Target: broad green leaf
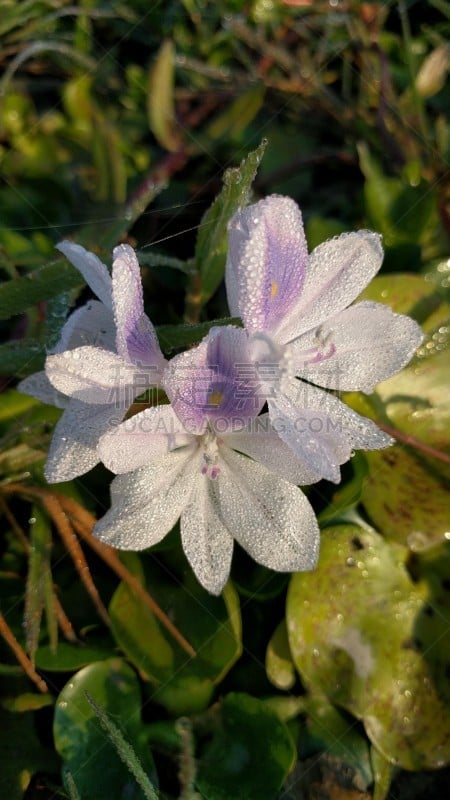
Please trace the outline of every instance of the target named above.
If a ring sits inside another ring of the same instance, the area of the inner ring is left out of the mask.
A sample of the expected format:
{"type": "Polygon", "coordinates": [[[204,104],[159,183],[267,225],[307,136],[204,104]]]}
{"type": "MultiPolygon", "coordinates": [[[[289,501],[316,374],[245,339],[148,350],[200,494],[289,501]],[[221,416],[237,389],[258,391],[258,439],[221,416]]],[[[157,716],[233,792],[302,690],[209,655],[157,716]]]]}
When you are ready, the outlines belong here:
{"type": "Polygon", "coordinates": [[[223,188],[203,217],[200,225],[196,244],[195,257],[195,264],[200,276],[200,288],[201,294],[200,305],[204,305],[215,292],[223,278],[225,269],[227,246],[227,226],[230,219],[238,210],[246,206],[249,200],[251,187],[267,144],[264,139],[257,149],[250,153],[241,163],[240,167],[227,169],[223,178],[224,184],[223,188]]]}
{"type": "MultiPolygon", "coordinates": [[[[212,597],[201,588],[190,571],[185,574],[181,583],[176,582],[172,576],[151,564],[146,564],[146,582],[150,593],[163,609],[170,609],[172,621],[197,652],[196,658],[189,658],[186,653],[159,622],[150,609],[125,583],[120,584],[113,597],[109,609],[113,633],[117,642],[135,666],[145,674],[156,688],[152,693],[154,699],[175,714],[184,714],[205,708],[211,697],[214,687],[225,675],[241,653],[240,609],[237,594],[229,583],[220,598],[212,597]]],[[[138,577],[144,580],[138,558],[128,560],[138,577]]]]}
{"type": "Polygon", "coordinates": [[[405,549],[387,542],[378,534],[350,524],[326,529],[322,537],[320,561],[316,571],[294,575],[291,580],[287,604],[287,626],[291,651],[303,682],[311,692],[325,694],[331,703],[343,707],[363,722],[370,740],[388,761],[409,770],[430,769],[442,766],[450,761],[450,719],[447,712],[450,695],[443,654],[450,643],[448,617],[438,617],[433,639],[442,641],[437,652],[418,634],[420,620],[426,615],[428,587],[413,582],[404,565],[405,549]]]}
{"type": "Polygon", "coordinates": [[[62,758],[64,769],[76,778],[76,786],[82,800],[145,800],[145,796],[127,767],[117,755],[116,749],[105,734],[92,707],[86,697],[86,693],[92,696],[97,704],[113,718],[136,753],[148,777],[154,783],[155,777],[153,760],[145,742],[144,727],[140,720],[141,700],[138,681],[132,669],[121,659],[116,658],[105,661],[92,663],[73,676],[58,696],[54,720],[54,736],[56,749],[62,758]]]}
{"type": "Polygon", "coordinates": [[[151,130],[160,145],[170,151],[174,152],[180,148],[182,141],[179,129],[176,126],[174,100],[174,83],[175,49],[172,40],[166,40],[162,45],[150,73],[147,100],[147,104],[149,124],[151,130]]]}
{"type": "Polygon", "coordinates": [[[282,690],[290,690],[296,681],[295,670],[290,651],[285,621],[283,620],[277,627],[269,642],[266,653],[266,670],[268,678],[275,687],[282,690]]]}
{"type": "Polygon", "coordinates": [[[296,749],[287,727],[263,701],[243,693],[231,693],[225,697],[220,708],[220,722],[214,734],[212,741],[207,745],[198,765],[197,786],[203,796],[213,800],[274,800],[295,760],[296,749]]]}
{"type": "Polygon", "coordinates": [[[48,672],[73,672],[93,662],[110,658],[114,653],[114,643],[112,642],[108,645],[98,645],[91,643],[70,644],[61,640],[58,645],[57,651],[53,652],[52,648],[48,645],[42,645],[37,649],[35,659],[36,665],[38,669],[48,672]]]}

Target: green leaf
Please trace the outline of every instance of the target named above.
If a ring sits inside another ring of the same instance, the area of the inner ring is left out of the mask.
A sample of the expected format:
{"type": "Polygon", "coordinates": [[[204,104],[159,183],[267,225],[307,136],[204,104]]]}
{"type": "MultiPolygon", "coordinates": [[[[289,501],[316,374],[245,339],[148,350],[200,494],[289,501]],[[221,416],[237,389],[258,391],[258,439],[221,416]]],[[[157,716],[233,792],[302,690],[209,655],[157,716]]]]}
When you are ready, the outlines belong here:
{"type": "Polygon", "coordinates": [[[227,225],[232,216],[240,209],[246,206],[249,200],[250,192],[253,181],[267,145],[267,141],[263,140],[257,149],[250,153],[241,163],[240,167],[227,169],[223,178],[224,184],[223,188],[203,217],[199,229],[195,252],[195,264],[200,276],[201,284],[201,292],[200,305],[204,305],[214,293],[223,279],[225,267],[227,247],[227,225]]]}
{"type": "Polygon", "coordinates": [[[287,691],[293,687],[296,678],[295,670],[290,651],[285,621],[283,620],[277,627],[269,642],[266,653],[266,667],[267,677],[276,688],[287,691]]]}
{"type": "Polygon", "coordinates": [[[339,220],[332,218],[325,218],[317,216],[312,216],[305,222],[305,231],[309,249],[311,251],[320,244],[328,239],[346,232],[348,228],[339,220]]]}
{"type": "Polygon", "coordinates": [[[38,268],[20,278],[4,282],[0,287],[0,319],[7,319],[22,312],[41,301],[47,300],[71,289],[82,287],[84,283],[82,276],[67,260],[59,258],[51,263],[38,268]]]}
{"type": "Polygon", "coordinates": [[[156,330],[161,347],[165,353],[170,353],[175,350],[188,347],[201,341],[207,334],[212,327],[216,326],[235,325],[242,326],[241,320],[237,318],[225,318],[196,324],[164,325],[158,326],[156,330]]]}
{"type": "Polygon", "coordinates": [[[360,167],[365,177],[364,194],[369,223],[370,227],[383,234],[386,246],[390,247],[406,243],[420,244],[435,209],[436,197],[429,184],[424,181],[414,186],[399,178],[386,176],[382,171],[380,166],[370,153],[365,143],[359,143],[358,150],[360,167]]]}
{"type": "Polygon", "coordinates": [[[199,764],[196,784],[203,796],[213,800],[274,800],[294,762],[296,755],[296,749],[287,727],[264,702],[244,693],[232,693],[226,696],[220,708],[220,723],[211,742],[207,745],[199,764]]]}
{"type": "MultiPolygon", "coordinates": [[[[113,597],[109,609],[113,633],[119,645],[138,669],[142,671],[157,688],[151,693],[155,699],[175,714],[184,714],[205,708],[211,697],[214,687],[225,675],[241,653],[240,609],[236,593],[229,583],[220,598],[212,597],[201,588],[190,571],[186,573],[181,583],[176,583],[168,573],[158,569],[152,564],[146,564],[146,583],[153,597],[163,609],[171,609],[171,619],[179,630],[187,637],[197,654],[195,658],[187,659],[186,654],[161,625],[148,606],[124,583],[120,584],[113,597]]],[[[134,572],[143,580],[138,558],[134,557],[129,562],[134,572]]]]}
{"type": "Polygon", "coordinates": [[[99,721],[101,726],[105,731],[111,743],[112,743],[121,759],[135,779],[142,791],[146,800],[157,800],[157,795],[153,786],[143,768],[135,751],[109,716],[93,699],[88,692],[85,692],[87,700],[94,711],[99,721]]]}
{"type": "Polygon", "coordinates": [[[175,269],[189,275],[191,268],[189,262],[183,260],[150,250],[139,250],[135,252],[141,265],[152,267],[167,267],[171,269],[175,269]]]}
{"type": "Polygon", "coordinates": [[[43,645],[37,649],[35,659],[37,668],[44,671],[53,672],[72,672],[78,670],[94,661],[110,658],[114,652],[114,646],[112,641],[109,647],[107,645],[85,644],[81,643],[77,645],[62,641],[58,644],[58,648],[55,653],[49,645],[43,645]]]}
{"type": "Polygon", "coordinates": [[[435,354],[412,365],[377,386],[377,396],[382,402],[384,411],[395,427],[444,452],[450,452],[450,396],[448,388],[448,378],[450,371],[450,349],[435,353],[435,354]]]}
{"type": "Polygon", "coordinates": [[[24,622],[26,631],[26,646],[33,664],[37,647],[41,624],[41,618],[46,600],[46,585],[50,579],[51,585],[51,569],[50,558],[52,543],[52,537],[50,524],[48,518],[38,504],[33,504],[30,522],[30,550],[28,560],[28,571],[25,598],[24,622]]]}
{"type": "Polygon", "coordinates": [[[172,40],[166,40],[162,45],[150,73],[147,100],[148,117],[150,129],[159,143],[168,150],[174,152],[178,150],[182,143],[180,132],[176,126],[174,100],[174,82],[175,48],[172,40]]]}
{"type": "Polygon", "coordinates": [[[299,759],[304,760],[319,752],[324,752],[338,759],[348,767],[352,768],[358,775],[361,788],[366,789],[372,782],[372,774],[369,744],[359,727],[352,724],[347,715],[330,704],[326,697],[322,695],[308,695],[304,698],[304,706],[305,720],[300,729],[299,740],[299,759]]]}
{"type": "Polygon", "coordinates": [[[4,697],[1,702],[1,706],[8,711],[21,713],[25,712],[38,710],[48,706],[53,705],[53,697],[49,694],[38,694],[27,692],[14,696],[4,697]]]}
{"type": "Polygon", "coordinates": [[[35,406],[39,405],[39,401],[14,389],[2,392],[2,401],[0,407],[0,424],[5,422],[10,423],[21,414],[28,411],[35,406]]]}
{"type": "Polygon", "coordinates": [[[426,277],[405,272],[376,276],[358,297],[356,302],[363,300],[370,300],[388,305],[394,312],[409,315],[422,324],[441,302],[440,298],[432,282],[426,279],[426,277]]]}
{"type": "Polygon", "coordinates": [[[63,759],[64,770],[76,777],[76,788],[83,800],[140,800],[146,800],[146,796],[123,762],[118,757],[114,746],[105,735],[94,710],[86,698],[86,692],[94,698],[97,705],[102,707],[108,715],[113,717],[137,755],[147,776],[154,783],[155,777],[153,760],[145,742],[144,727],[140,719],[141,698],[138,681],[132,669],[122,660],[115,658],[105,661],[91,664],[73,676],[58,696],[54,720],[54,736],[56,749],[63,759]]]}
{"type": "Polygon", "coordinates": [[[414,550],[420,550],[443,540],[449,529],[448,503],[450,484],[449,480],[430,467],[431,460],[424,460],[417,452],[400,445],[377,452],[367,452],[365,456],[368,464],[368,475],[363,485],[361,501],[370,519],[389,539],[408,546],[414,550]]]}
{"type": "Polygon", "coordinates": [[[207,131],[207,135],[213,139],[218,139],[226,137],[233,139],[239,138],[254,118],[261,108],[264,101],[265,91],[264,83],[260,83],[252,87],[237,97],[237,99],[230,104],[223,113],[220,113],[208,127],[207,131]]]}
{"type": "Polygon", "coordinates": [[[31,339],[23,339],[19,340],[14,340],[0,345],[0,374],[8,376],[13,375],[20,377],[24,377],[32,373],[43,369],[46,355],[46,350],[45,346],[31,339]]]}
{"type": "Polygon", "coordinates": [[[428,616],[427,588],[412,581],[404,565],[405,549],[389,543],[376,533],[350,524],[326,529],[322,537],[320,561],[315,572],[294,575],[291,580],[287,603],[287,625],[291,652],[305,686],[312,692],[326,695],[330,702],[346,709],[363,721],[368,737],[387,760],[409,770],[430,769],[442,766],[450,760],[450,720],[447,712],[450,694],[445,671],[446,662],[444,654],[450,643],[448,615],[436,617],[433,641],[443,640],[435,651],[419,632],[419,620],[428,616]],[[330,586],[339,588],[330,594],[330,586]]]}

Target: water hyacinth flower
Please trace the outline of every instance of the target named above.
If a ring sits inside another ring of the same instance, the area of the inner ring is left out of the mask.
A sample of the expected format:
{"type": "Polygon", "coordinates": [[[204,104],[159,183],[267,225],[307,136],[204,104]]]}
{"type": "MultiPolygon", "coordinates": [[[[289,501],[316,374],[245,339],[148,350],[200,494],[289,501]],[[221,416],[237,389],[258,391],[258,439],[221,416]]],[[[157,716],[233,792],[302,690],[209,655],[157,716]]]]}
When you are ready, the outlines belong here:
{"type": "Polygon", "coordinates": [[[46,478],[50,482],[66,481],[83,474],[99,463],[97,448],[99,437],[113,425],[121,420],[136,396],[151,386],[158,384],[166,363],[160,350],[152,324],[144,313],[142,289],[139,266],[134,251],[127,244],[116,247],[113,254],[112,278],[107,268],[94,254],[71,242],[65,241],[56,246],[81,273],[99,300],[92,300],[71,314],[62,331],[61,337],[54,351],[46,358],[45,372],[36,373],[19,384],[19,390],[65,410],[55,428],[45,469],[46,478]]]}
{"type": "Polygon", "coordinates": [[[141,550],[156,544],[170,531],[179,518],[183,549],[200,583],[213,594],[219,594],[228,579],[235,538],[258,563],[278,571],[301,571],[315,567],[318,553],[319,531],[314,513],[308,501],[296,484],[310,482],[311,471],[301,465],[272,429],[266,415],[257,416],[264,401],[255,389],[242,383],[238,365],[248,362],[248,339],[243,329],[227,327],[212,329],[200,345],[172,359],[163,378],[163,385],[172,404],[145,409],[100,438],[99,452],[105,465],[117,475],[111,486],[112,507],[94,528],[94,535],[118,549],[141,550]]]}
{"type": "Polygon", "coordinates": [[[226,268],[226,287],[231,314],[242,318],[249,340],[252,363],[258,367],[258,378],[264,386],[270,415],[281,437],[291,448],[300,462],[324,478],[336,482],[340,479],[339,466],[349,459],[354,449],[377,449],[387,446],[392,440],[371,421],[357,414],[335,396],[323,389],[372,392],[376,384],[397,372],[409,361],[423,337],[418,324],[408,317],[394,313],[386,305],[366,301],[351,305],[379,270],[383,257],[380,236],[367,230],[344,234],[321,244],[309,255],[300,210],[291,198],[273,195],[236,213],[229,224],[229,249],[226,268]]]}

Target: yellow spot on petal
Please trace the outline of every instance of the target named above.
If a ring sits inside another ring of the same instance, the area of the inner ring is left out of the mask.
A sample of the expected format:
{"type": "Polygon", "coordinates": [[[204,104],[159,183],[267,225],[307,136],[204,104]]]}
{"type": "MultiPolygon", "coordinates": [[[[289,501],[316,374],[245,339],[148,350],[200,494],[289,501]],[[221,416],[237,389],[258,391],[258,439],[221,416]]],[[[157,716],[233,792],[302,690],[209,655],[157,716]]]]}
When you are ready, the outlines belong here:
{"type": "Polygon", "coordinates": [[[224,396],[222,392],[218,391],[211,391],[208,397],[208,404],[211,406],[217,407],[221,405],[224,399],[224,396]]]}
{"type": "Polygon", "coordinates": [[[270,298],[272,300],[275,298],[278,292],[278,285],[274,280],[271,285],[270,298]]]}

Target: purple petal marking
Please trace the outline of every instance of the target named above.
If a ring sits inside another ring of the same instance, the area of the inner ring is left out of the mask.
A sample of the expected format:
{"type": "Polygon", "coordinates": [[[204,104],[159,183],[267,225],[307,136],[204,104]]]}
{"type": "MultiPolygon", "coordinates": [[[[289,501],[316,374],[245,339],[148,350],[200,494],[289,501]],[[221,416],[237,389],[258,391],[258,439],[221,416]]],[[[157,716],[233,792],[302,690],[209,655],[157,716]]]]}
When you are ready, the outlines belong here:
{"type": "Polygon", "coordinates": [[[113,288],[113,306],[117,332],[116,337],[117,352],[124,359],[141,367],[146,368],[155,366],[161,371],[165,365],[165,360],[161,352],[153,325],[144,312],[143,295],[139,264],[132,248],[128,245],[120,245],[113,250],[112,284],[113,288]]]}
{"type": "Polygon", "coordinates": [[[107,268],[94,253],[89,252],[83,247],[68,240],[63,240],[55,246],[78,270],[81,274],[86,282],[99,299],[110,309],[112,304],[111,287],[111,277],[107,268]]]}
{"type": "Polygon", "coordinates": [[[308,256],[301,213],[296,203],[290,198],[273,195],[238,212],[231,220],[229,226],[229,250],[226,271],[226,285],[231,314],[241,316],[249,333],[260,331],[272,332],[278,328],[298,300],[302,290],[308,256]]]}
{"type": "Polygon", "coordinates": [[[207,337],[196,347],[172,359],[164,376],[163,385],[175,411],[187,429],[198,434],[203,432],[209,423],[219,434],[231,429],[235,426],[242,428],[243,422],[256,416],[265,402],[265,397],[261,395],[255,369],[248,352],[248,340],[244,330],[230,326],[212,328],[207,337]]]}

